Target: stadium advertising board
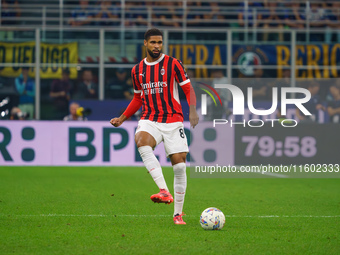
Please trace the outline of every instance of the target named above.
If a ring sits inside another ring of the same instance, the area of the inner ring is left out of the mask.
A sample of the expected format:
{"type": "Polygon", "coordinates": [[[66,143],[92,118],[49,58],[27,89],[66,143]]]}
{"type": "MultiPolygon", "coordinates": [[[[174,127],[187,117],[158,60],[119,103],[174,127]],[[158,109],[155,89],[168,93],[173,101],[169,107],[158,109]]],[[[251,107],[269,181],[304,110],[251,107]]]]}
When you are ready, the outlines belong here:
{"type": "MultiPolygon", "coordinates": [[[[245,77],[254,75],[253,66],[262,65],[268,65],[277,66],[277,78],[283,77],[283,70],[291,65],[291,47],[287,45],[254,45],[250,46],[240,45],[233,45],[232,50],[232,63],[239,71],[245,77]]],[[[295,60],[297,66],[312,66],[312,68],[297,70],[297,78],[337,78],[339,74],[337,67],[340,63],[340,44],[312,44],[308,45],[296,45],[296,56],[295,60]],[[322,66],[330,66],[333,68],[327,69],[322,68],[322,66]]],[[[181,60],[184,65],[196,64],[197,65],[227,65],[227,46],[223,44],[206,45],[202,44],[170,44],[168,50],[169,55],[181,60]]],[[[196,68],[196,77],[209,78],[208,68],[196,68]]],[[[138,57],[144,58],[146,54],[144,48],[140,48],[138,57]]]]}
{"type": "MultiPolygon", "coordinates": [[[[336,69],[340,62],[340,44],[312,44],[308,45],[296,45],[295,64],[298,66],[312,66],[312,68],[296,70],[296,78],[337,78],[339,74],[339,70],[336,69]],[[327,69],[321,68],[324,66],[330,66],[333,68],[327,69]]],[[[277,65],[277,78],[283,77],[283,70],[291,66],[291,47],[286,45],[265,45],[245,46],[235,45],[233,48],[233,65],[243,66],[239,68],[240,73],[246,76],[253,76],[253,65],[277,65]]]]}
{"type": "MultiPolygon", "coordinates": [[[[72,43],[60,44],[55,44],[41,43],[40,60],[41,63],[47,63],[51,65],[47,66],[42,65],[40,72],[40,77],[43,79],[56,79],[61,77],[62,69],[63,67],[67,67],[66,64],[78,64],[78,45],[77,41],[72,43]],[[61,64],[65,64],[65,66],[58,66],[61,64]]],[[[35,42],[13,43],[8,43],[0,42],[0,62],[5,63],[35,63],[35,42]]],[[[20,75],[22,69],[17,65],[7,67],[0,67],[0,76],[9,77],[15,77],[20,75]]],[[[75,66],[70,68],[70,79],[77,79],[77,70],[75,66]]],[[[34,76],[34,68],[30,68],[29,76],[34,76]]]]}
{"type": "MultiPolygon", "coordinates": [[[[137,122],[126,122],[122,128],[114,128],[107,122],[100,121],[82,122],[63,122],[55,121],[49,122],[39,121],[26,122],[28,121],[2,121],[0,127],[0,165],[28,165],[91,166],[114,166],[112,165],[129,166],[133,165],[140,166],[144,165],[135,146],[134,137],[134,133],[137,126],[137,122]]],[[[162,165],[171,165],[166,156],[161,144],[155,149],[155,153],[159,159],[162,165]]]]}
{"type": "MultiPolygon", "coordinates": [[[[15,165],[98,166],[129,165],[144,166],[135,145],[134,135],[137,125],[135,121],[126,122],[123,127],[117,128],[111,127],[108,122],[99,121],[83,122],[63,122],[55,121],[49,122],[39,121],[2,121],[0,127],[0,165],[15,165]]],[[[196,165],[205,164],[243,165],[258,164],[293,164],[316,163],[337,163],[340,146],[340,138],[334,134],[339,130],[339,125],[331,124],[324,125],[316,124],[299,124],[296,128],[264,127],[257,129],[248,128],[239,125],[232,128],[225,125],[220,125],[213,127],[211,122],[202,122],[193,130],[189,128],[189,123],[185,122],[186,134],[189,139],[190,153],[188,160],[196,165]]],[[[166,157],[163,145],[159,145],[154,151],[163,166],[170,165],[169,161],[166,157]]]]}

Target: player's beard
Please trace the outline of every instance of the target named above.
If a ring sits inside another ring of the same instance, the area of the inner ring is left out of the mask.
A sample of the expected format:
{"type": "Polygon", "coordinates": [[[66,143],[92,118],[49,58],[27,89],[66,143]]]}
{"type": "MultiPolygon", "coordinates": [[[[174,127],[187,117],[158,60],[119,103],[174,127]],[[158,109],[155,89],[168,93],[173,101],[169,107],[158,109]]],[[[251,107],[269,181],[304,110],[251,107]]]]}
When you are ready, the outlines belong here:
{"type": "Polygon", "coordinates": [[[161,53],[161,49],[159,52],[160,53],[153,53],[151,50],[147,49],[148,52],[151,57],[154,58],[154,59],[159,57],[161,53]]]}

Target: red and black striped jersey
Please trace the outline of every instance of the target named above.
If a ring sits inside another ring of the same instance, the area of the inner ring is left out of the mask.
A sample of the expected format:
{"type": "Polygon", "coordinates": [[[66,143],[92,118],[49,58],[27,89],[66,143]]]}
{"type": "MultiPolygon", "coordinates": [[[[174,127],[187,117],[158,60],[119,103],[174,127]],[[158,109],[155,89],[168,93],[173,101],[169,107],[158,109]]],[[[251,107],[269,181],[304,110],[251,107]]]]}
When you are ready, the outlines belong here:
{"type": "Polygon", "coordinates": [[[179,122],[183,122],[183,115],[182,108],[180,103],[178,87],[190,83],[190,81],[182,64],[179,60],[164,54],[156,61],[151,63],[147,62],[146,58],[133,67],[131,74],[135,93],[141,93],[142,105],[142,114],[141,119],[145,119],[157,122],[166,123],[179,122]]]}

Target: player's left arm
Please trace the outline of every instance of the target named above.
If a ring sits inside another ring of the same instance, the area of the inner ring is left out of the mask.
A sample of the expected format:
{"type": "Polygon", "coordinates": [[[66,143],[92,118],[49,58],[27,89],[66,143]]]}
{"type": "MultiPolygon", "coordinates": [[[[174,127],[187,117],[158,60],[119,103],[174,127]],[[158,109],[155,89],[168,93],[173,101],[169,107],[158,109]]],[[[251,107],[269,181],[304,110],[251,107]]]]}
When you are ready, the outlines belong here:
{"type": "Polygon", "coordinates": [[[183,66],[180,61],[176,61],[175,64],[175,76],[176,80],[182,89],[185,94],[189,107],[189,119],[190,123],[193,128],[198,124],[199,118],[196,109],[196,97],[195,92],[190,82],[190,80],[183,66]]]}

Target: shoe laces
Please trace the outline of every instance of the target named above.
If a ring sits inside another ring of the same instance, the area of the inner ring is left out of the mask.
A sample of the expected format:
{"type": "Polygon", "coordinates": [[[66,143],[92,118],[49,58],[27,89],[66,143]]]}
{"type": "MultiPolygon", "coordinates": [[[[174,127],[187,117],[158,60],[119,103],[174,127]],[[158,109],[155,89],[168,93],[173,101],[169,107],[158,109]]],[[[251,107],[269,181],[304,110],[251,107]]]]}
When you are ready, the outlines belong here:
{"type": "Polygon", "coordinates": [[[169,195],[169,191],[168,191],[164,189],[160,189],[160,193],[168,196],[169,195]]]}
{"type": "Polygon", "coordinates": [[[187,215],[182,212],[181,214],[177,214],[174,216],[175,218],[179,217],[182,218],[182,216],[187,215]]]}

